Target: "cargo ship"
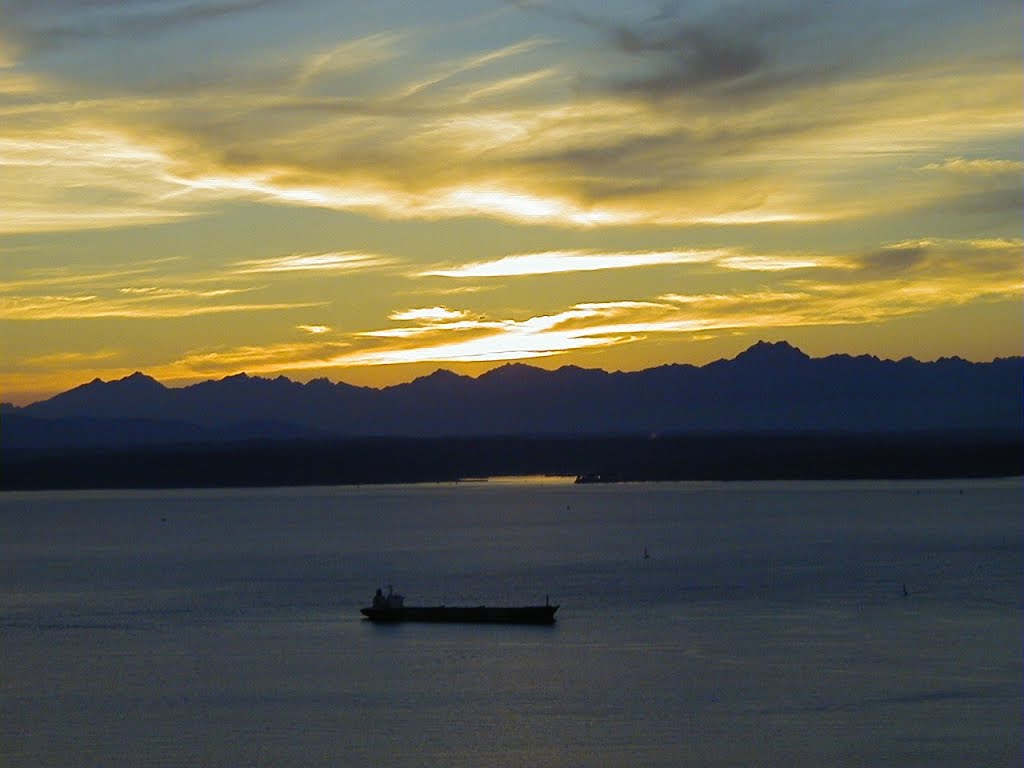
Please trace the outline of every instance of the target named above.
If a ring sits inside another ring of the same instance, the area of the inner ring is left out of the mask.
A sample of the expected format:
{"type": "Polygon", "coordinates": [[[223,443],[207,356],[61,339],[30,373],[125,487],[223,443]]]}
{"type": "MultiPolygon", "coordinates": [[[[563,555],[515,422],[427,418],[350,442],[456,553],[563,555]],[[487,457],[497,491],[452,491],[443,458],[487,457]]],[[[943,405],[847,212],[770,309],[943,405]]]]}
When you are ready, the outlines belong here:
{"type": "Polygon", "coordinates": [[[545,605],[508,607],[471,606],[467,607],[449,606],[406,606],[402,595],[394,593],[390,585],[386,594],[378,588],[371,606],[359,610],[371,622],[424,622],[522,624],[551,624],[555,622],[555,613],[559,606],[553,605],[546,599],[545,605]]]}

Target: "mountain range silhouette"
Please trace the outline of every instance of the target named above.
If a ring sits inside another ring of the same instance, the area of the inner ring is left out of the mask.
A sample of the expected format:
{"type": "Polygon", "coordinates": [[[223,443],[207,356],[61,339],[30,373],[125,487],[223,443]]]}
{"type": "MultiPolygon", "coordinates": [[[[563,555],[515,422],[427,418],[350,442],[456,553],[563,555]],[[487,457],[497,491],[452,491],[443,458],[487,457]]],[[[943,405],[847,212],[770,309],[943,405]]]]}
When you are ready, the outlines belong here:
{"type": "Polygon", "coordinates": [[[180,446],[233,446],[260,441],[416,440],[584,438],[620,439],[652,436],[877,435],[1003,433],[1018,442],[1024,417],[1024,357],[1004,358],[981,363],[951,357],[929,362],[843,355],[813,358],[786,342],[759,342],[737,356],[700,366],[668,365],[635,372],[613,372],[569,366],[550,371],[518,363],[503,365],[475,378],[440,370],[410,382],[378,389],[318,379],[305,383],[240,374],[178,388],[167,387],[141,372],[108,383],[98,379],[26,407],[3,406],[0,446],[5,463],[49,456],[79,456],[120,449],[180,446]]]}

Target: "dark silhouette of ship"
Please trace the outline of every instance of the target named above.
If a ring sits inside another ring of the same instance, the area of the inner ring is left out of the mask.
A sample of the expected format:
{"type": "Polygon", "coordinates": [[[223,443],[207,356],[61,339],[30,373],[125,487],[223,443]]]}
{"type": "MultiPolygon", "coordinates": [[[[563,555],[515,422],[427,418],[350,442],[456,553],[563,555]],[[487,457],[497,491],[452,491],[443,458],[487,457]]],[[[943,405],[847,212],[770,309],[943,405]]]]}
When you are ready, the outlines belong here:
{"type": "Polygon", "coordinates": [[[474,606],[470,607],[446,606],[406,606],[402,595],[394,593],[390,585],[387,594],[378,589],[370,606],[359,610],[369,621],[390,623],[407,621],[412,622],[465,623],[522,624],[551,624],[555,622],[555,613],[559,606],[550,604],[547,599],[545,605],[531,606],[505,607],[474,606]]]}

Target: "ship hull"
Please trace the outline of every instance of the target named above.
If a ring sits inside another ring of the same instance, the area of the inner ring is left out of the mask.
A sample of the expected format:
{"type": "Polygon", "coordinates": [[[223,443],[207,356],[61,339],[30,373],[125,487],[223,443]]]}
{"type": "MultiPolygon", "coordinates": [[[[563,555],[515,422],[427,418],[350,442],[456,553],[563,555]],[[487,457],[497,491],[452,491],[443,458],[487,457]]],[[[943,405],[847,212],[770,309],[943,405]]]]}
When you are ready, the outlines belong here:
{"type": "Polygon", "coordinates": [[[451,607],[445,606],[423,607],[406,606],[399,608],[362,608],[361,613],[370,621],[391,623],[402,622],[459,623],[519,624],[553,624],[558,605],[544,605],[542,606],[508,607],[451,607]]]}

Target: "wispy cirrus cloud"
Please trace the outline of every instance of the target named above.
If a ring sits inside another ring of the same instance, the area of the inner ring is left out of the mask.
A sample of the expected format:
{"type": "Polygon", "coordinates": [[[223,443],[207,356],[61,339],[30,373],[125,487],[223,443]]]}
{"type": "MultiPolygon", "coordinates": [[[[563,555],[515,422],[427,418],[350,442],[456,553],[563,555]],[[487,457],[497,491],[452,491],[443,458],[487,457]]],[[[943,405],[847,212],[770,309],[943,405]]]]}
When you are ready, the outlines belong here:
{"type": "MultiPolygon", "coordinates": [[[[908,83],[856,82],[844,85],[826,109],[830,121],[794,120],[793,114],[814,115],[807,93],[795,92],[791,102],[760,108],[752,114],[705,115],[700,129],[685,123],[678,113],[654,105],[602,98],[581,99],[569,107],[534,106],[515,109],[450,109],[443,114],[379,113],[379,107],[346,105],[335,115],[325,114],[301,143],[275,141],[275,154],[268,154],[266,141],[241,124],[223,150],[251,159],[247,167],[182,169],[173,180],[198,196],[246,197],[271,203],[363,212],[387,218],[439,220],[469,216],[489,217],[522,224],[547,223],[569,227],[706,225],[742,227],[765,224],[799,224],[866,216],[892,209],[893,197],[881,195],[879,186],[838,185],[822,176],[821,167],[827,160],[834,176],[855,175],[866,157],[917,157],[979,138],[1013,135],[1020,111],[1005,107],[1007,95],[1020,85],[1011,78],[968,73],[949,80],[948,90],[992,94],[970,109],[955,104],[939,116],[908,83]],[[849,106],[867,101],[892,106],[867,113],[849,106]],[[348,147],[336,146],[337,136],[346,136],[348,147]],[[457,157],[457,166],[438,160],[457,157]],[[406,169],[397,178],[392,169],[406,169]]],[[[908,186],[898,204],[908,208],[935,191],[908,186]]]]}
{"type": "MultiPolygon", "coordinates": [[[[50,94],[0,110],[6,135],[36,141],[33,164],[15,163],[0,184],[10,191],[0,231],[115,227],[185,218],[234,199],[365,213],[375,217],[435,220],[468,216],[569,227],[799,224],[868,216],[930,196],[905,180],[905,168],[932,167],[935,156],[964,157],[973,146],[1019,146],[1021,76],[1016,42],[995,34],[983,53],[950,29],[994,33],[1020,13],[1008,3],[989,3],[989,14],[971,14],[949,2],[925,21],[880,3],[811,11],[802,3],[741,3],[730,7],[674,6],[652,19],[620,9],[606,17],[522,5],[508,35],[484,35],[470,43],[439,27],[427,35],[378,29],[338,43],[323,34],[279,41],[268,58],[285,62],[271,79],[249,48],[238,41],[200,74],[189,57],[167,59],[168,78],[180,84],[157,97],[145,67],[125,68],[119,85],[139,92],[120,93],[87,67],[62,70],[50,94]],[[546,30],[554,13],[561,33],[599,50],[570,57],[546,30]],[[873,172],[874,184],[857,184],[865,159],[892,158],[873,172]],[[896,17],[904,26],[899,35],[877,33],[878,18],[896,17]],[[359,88],[339,75],[361,68],[374,72],[359,88]],[[130,146],[149,155],[141,162],[106,151],[130,146]],[[919,45],[913,57],[905,56],[907,38],[919,45]],[[941,53],[926,41],[951,39],[941,53]]],[[[121,34],[132,28],[171,35],[237,18],[268,38],[287,13],[270,3],[242,1],[152,5],[19,4],[10,13],[6,37],[121,34]]],[[[330,14],[346,20],[349,12],[339,7],[330,14]]],[[[2,76],[34,77],[20,70],[2,76]]]]}
{"type": "MultiPolygon", "coordinates": [[[[434,320],[399,327],[363,332],[351,338],[350,347],[336,354],[269,362],[266,356],[261,364],[261,372],[310,370],[431,363],[481,363],[544,358],[587,349],[591,350],[635,342],[653,334],[684,334],[763,325],[769,312],[774,320],[798,326],[802,314],[780,315],[779,303],[796,302],[799,297],[760,294],[718,298],[704,296],[688,301],[681,297],[668,297],[655,301],[588,302],[575,305],[559,313],[516,319],[466,318],[446,322],[434,320]],[[703,312],[694,309],[695,303],[703,307],[703,312]],[[715,303],[714,313],[707,311],[715,303]],[[744,306],[744,315],[737,311],[744,306]]],[[[253,355],[263,354],[256,350],[240,350],[238,359],[220,356],[201,358],[207,363],[246,360],[246,370],[253,370],[253,355]]]]}
{"type": "Polygon", "coordinates": [[[124,350],[111,349],[110,348],[90,351],[77,351],[50,353],[29,357],[20,362],[22,366],[30,368],[38,367],[43,368],[59,368],[71,366],[80,366],[84,364],[93,364],[112,361],[123,355],[124,350]]]}
{"type": "MultiPolygon", "coordinates": [[[[944,244],[926,257],[934,266],[944,264],[953,247],[1002,254],[990,262],[978,264],[978,269],[1001,273],[1000,288],[968,278],[951,269],[927,270],[920,261],[919,274],[932,274],[927,280],[882,274],[870,280],[833,281],[801,279],[776,289],[711,293],[667,293],[648,300],[581,302],[556,313],[524,317],[491,317],[466,310],[438,307],[394,311],[389,318],[399,326],[350,334],[336,334],[330,342],[302,342],[244,346],[193,352],[153,371],[163,380],[186,380],[245,371],[255,374],[322,372],[334,369],[425,364],[458,364],[532,360],[635,343],[654,337],[706,338],[716,334],[748,329],[773,329],[874,323],[934,310],[948,304],[976,300],[1005,300],[1024,295],[1024,282],[1005,258],[1013,243],[944,244]]],[[[910,249],[911,244],[895,244],[894,250],[910,249]]],[[[872,269],[868,257],[859,268],[872,269]]],[[[836,274],[849,275],[850,267],[836,274]]]]}
{"type": "Polygon", "coordinates": [[[256,375],[330,367],[326,364],[348,346],[345,342],[300,341],[260,345],[248,345],[190,352],[169,364],[158,368],[154,374],[162,380],[194,380],[199,377],[245,372],[256,375]]]}
{"type": "Polygon", "coordinates": [[[307,254],[295,254],[287,256],[252,260],[242,260],[233,265],[236,274],[254,274],[292,272],[327,271],[350,271],[388,265],[394,261],[390,258],[382,255],[348,251],[307,254]]]}
{"type": "Polygon", "coordinates": [[[395,311],[389,315],[389,319],[396,321],[408,321],[437,323],[463,319],[468,314],[463,310],[453,310],[446,307],[434,306],[432,307],[415,308],[395,311]]]}
{"type": "Polygon", "coordinates": [[[191,298],[204,299],[215,298],[248,292],[252,288],[220,288],[203,290],[184,288],[175,288],[155,286],[118,287],[117,292],[127,296],[158,300],[165,299],[169,300],[176,299],[191,298]]]}
{"type": "Polygon", "coordinates": [[[525,89],[558,76],[559,72],[556,68],[548,67],[523,74],[504,78],[483,84],[474,84],[465,88],[459,100],[459,104],[467,104],[484,99],[493,99],[500,96],[506,96],[513,92],[525,89]]]}
{"type": "Polygon", "coordinates": [[[490,261],[476,262],[450,268],[434,268],[417,273],[418,276],[437,276],[459,278],[477,278],[533,275],[629,268],[673,264],[707,263],[723,255],[724,251],[660,251],[625,253],[606,253],[575,250],[509,255],[490,261]]]}
{"type": "Polygon", "coordinates": [[[438,306],[397,310],[388,315],[393,326],[345,334],[346,346],[326,355],[321,347],[314,358],[295,355],[277,365],[265,359],[263,370],[295,371],[431,363],[474,363],[537,359],[639,342],[649,338],[696,337],[748,329],[779,329],[879,323],[973,301],[1014,301],[1024,296],[1024,280],[1019,272],[1020,240],[926,240],[892,243],[872,252],[816,260],[815,277],[796,277],[774,286],[756,290],[662,294],[652,298],[577,303],[555,313],[516,317],[438,306]]]}
{"type": "Polygon", "coordinates": [[[456,60],[442,63],[435,72],[425,78],[405,85],[397,94],[397,98],[408,98],[447,81],[458,75],[475,70],[504,59],[528,53],[543,45],[549,45],[552,41],[537,37],[511,44],[497,49],[476,54],[456,60]]]}
{"type": "Polygon", "coordinates": [[[400,47],[406,39],[406,35],[398,32],[379,32],[343,42],[332,47],[307,56],[295,79],[300,87],[305,87],[315,80],[333,75],[355,72],[397,58],[400,54],[400,47]]]}
{"type": "MultiPolygon", "coordinates": [[[[868,280],[853,274],[869,267],[867,258],[835,268],[832,281],[798,279],[774,289],[720,293],[666,294],[649,301],[582,302],[558,313],[519,319],[482,317],[461,311],[449,321],[411,322],[403,327],[364,332],[363,339],[389,340],[384,346],[355,349],[330,361],[331,366],[395,365],[428,362],[473,362],[539,358],[634,342],[653,336],[679,336],[736,330],[876,323],[974,300],[1010,300],[1024,296],[1024,281],[1007,258],[1012,246],[993,244],[988,260],[984,257],[985,245],[974,249],[976,273],[989,275],[983,282],[964,274],[946,261],[954,249],[933,250],[924,256],[934,271],[922,266],[911,275],[883,274],[868,280]]],[[[397,315],[392,317],[415,321],[413,316],[397,315]]]]}
{"type": "Polygon", "coordinates": [[[783,254],[752,254],[734,253],[717,260],[717,265],[726,269],[742,271],[763,272],[781,272],[817,268],[834,268],[842,265],[837,259],[807,255],[783,254]]]}
{"type": "Polygon", "coordinates": [[[988,176],[1005,174],[1019,176],[1024,172],[1024,161],[1004,159],[981,158],[967,159],[960,157],[953,157],[940,162],[929,163],[921,167],[924,171],[938,171],[966,175],[977,175],[988,176]]]}
{"type": "Polygon", "coordinates": [[[114,298],[91,294],[77,294],[63,295],[44,295],[22,296],[15,295],[0,296],[0,319],[25,321],[32,320],[119,318],[151,319],[162,318],[180,318],[243,312],[258,312],[286,310],[324,306],[327,302],[292,302],[200,303],[193,301],[179,301],[189,295],[173,297],[180,300],[175,303],[170,301],[171,297],[123,298],[114,298]]]}
{"type": "MultiPolygon", "coordinates": [[[[25,321],[34,320],[109,318],[166,319],[233,313],[256,313],[328,306],[327,300],[282,300],[266,285],[254,285],[244,279],[251,276],[279,273],[336,272],[370,268],[391,262],[387,257],[351,252],[313,253],[235,262],[224,268],[205,268],[197,271],[184,260],[176,257],[139,260],[116,270],[78,270],[68,267],[37,268],[29,266],[0,283],[0,318],[25,321]]],[[[310,333],[324,332],[328,326],[303,326],[310,333]]],[[[31,263],[26,255],[20,260],[31,263]]]]}
{"type": "Polygon", "coordinates": [[[117,284],[147,276],[149,280],[162,267],[178,260],[172,259],[146,259],[114,269],[92,268],[84,268],[65,265],[54,267],[32,267],[13,272],[0,283],[0,294],[42,287],[50,289],[57,286],[73,285],[79,287],[83,285],[108,284],[117,284]]]}
{"type": "Polygon", "coordinates": [[[277,298],[267,298],[267,287],[247,284],[239,277],[219,269],[194,271],[185,259],[179,257],[147,258],[129,262],[117,269],[79,269],[72,265],[49,267],[32,267],[31,254],[21,254],[19,259],[25,266],[0,283],[0,318],[20,321],[43,320],[107,318],[168,319],[241,312],[277,311],[325,304],[320,301],[283,301],[277,298]],[[242,295],[250,298],[240,301],[242,295]]]}
{"type": "Polygon", "coordinates": [[[552,251],[511,255],[492,260],[476,262],[450,267],[435,267],[415,273],[417,277],[436,276],[458,278],[490,278],[639,268],[654,266],[708,264],[730,270],[775,272],[836,265],[834,260],[808,255],[766,254],[750,254],[734,249],[694,249],[657,251],[611,252],[576,250],[552,251]]]}
{"type": "MultiPolygon", "coordinates": [[[[875,117],[841,113],[850,108],[837,96],[832,123],[794,123],[793,112],[805,113],[800,103],[764,108],[752,116],[706,116],[701,129],[685,124],[676,113],[651,105],[601,97],[579,100],[571,106],[482,109],[459,108],[406,114],[367,103],[317,107],[323,113],[313,124],[275,134],[268,127],[308,119],[310,105],[283,95],[232,97],[237,112],[221,117],[215,94],[190,104],[169,100],[78,107],[89,120],[124,111],[124,126],[99,132],[74,125],[0,141],[0,180],[7,174],[18,193],[0,214],[0,231],[93,228],[152,223],[191,217],[220,200],[247,199],[273,204],[361,212],[383,217],[433,220],[468,216],[575,227],[700,224],[740,227],[768,223],[802,223],[865,215],[884,203],[867,198],[852,202],[830,185],[825,189],[813,170],[826,156],[841,166],[870,154],[914,155],[977,135],[1012,134],[1013,111],[951,109],[946,117],[930,113],[926,121],[902,104],[916,97],[893,86],[855,83],[846,100],[899,104],[900,114],[880,109],[875,117]],[[197,115],[192,125],[166,125],[176,107],[197,115]],[[148,136],[131,137],[130,120],[148,123],[148,136]],[[459,173],[437,158],[457,156],[459,173]]],[[[990,90],[996,103],[1000,79],[964,76],[948,90],[990,90]]]]}
{"type": "Polygon", "coordinates": [[[90,129],[61,128],[47,132],[0,134],[0,185],[10,191],[0,211],[0,234],[78,229],[105,229],[169,222],[195,214],[183,201],[169,201],[181,187],[168,178],[169,159],[161,151],[113,132],[90,129]]]}

